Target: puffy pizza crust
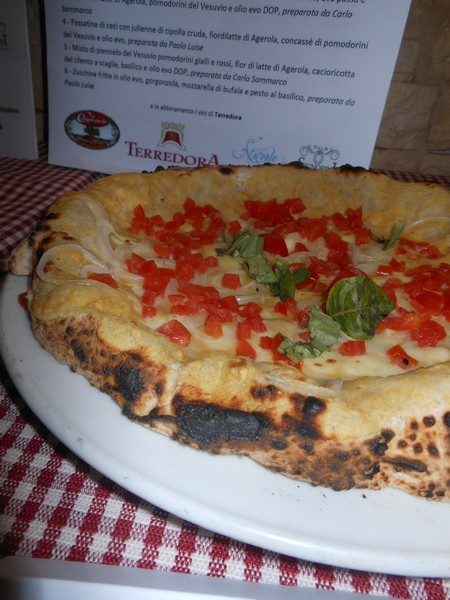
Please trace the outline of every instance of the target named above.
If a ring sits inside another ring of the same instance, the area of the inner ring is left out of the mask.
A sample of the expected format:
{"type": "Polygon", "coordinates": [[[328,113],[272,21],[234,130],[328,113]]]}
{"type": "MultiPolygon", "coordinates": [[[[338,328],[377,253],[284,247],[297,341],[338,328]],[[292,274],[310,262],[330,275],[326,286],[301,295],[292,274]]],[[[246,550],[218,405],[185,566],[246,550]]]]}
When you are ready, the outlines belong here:
{"type": "Polygon", "coordinates": [[[32,275],[28,297],[33,330],[43,347],[117,401],[127,417],[190,446],[215,453],[245,454],[265,466],[305,482],[336,489],[397,487],[409,493],[436,500],[450,501],[450,367],[447,363],[392,377],[362,379],[343,383],[340,388],[304,381],[297,370],[275,363],[253,363],[249,360],[217,354],[190,361],[181,348],[147,326],[134,297],[104,285],[83,285],[76,281],[91,253],[108,260],[108,249],[103,240],[116,236],[125,239],[134,206],[142,204],[147,214],[169,216],[178,210],[189,195],[199,204],[213,204],[232,219],[241,214],[244,200],[301,197],[308,207],[314,207],[318,215],[363,205],[366,222],[378,236],[388,236],[392,224],[399,220],[410,227],[407,237],[431,241],[447,253],[449,243],[450,192],[438,186],[426,184],[406,184],[362,170],[342,169],[315,171],[289,166],[267,166],[255,167],[211,167],[199,169],[173,169],[147,174],[129,174],[107,177],[78,192],[67,193],[56,201],[34,233],[18,247],[10,262],[11,272],[32,275]],[[39,260],[46,253],[45,278],[39,260]],[[80,242],[86,253],[77,249],[80,242]]]}

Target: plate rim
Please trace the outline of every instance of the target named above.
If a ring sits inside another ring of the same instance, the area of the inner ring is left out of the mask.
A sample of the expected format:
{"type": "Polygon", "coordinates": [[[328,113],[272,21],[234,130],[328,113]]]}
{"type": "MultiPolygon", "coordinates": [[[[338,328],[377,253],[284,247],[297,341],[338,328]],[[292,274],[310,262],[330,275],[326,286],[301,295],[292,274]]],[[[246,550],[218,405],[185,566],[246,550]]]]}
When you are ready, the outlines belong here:
{"type": "MultiPolygon", "coordinates": [[[[38,418],[51,432],[58,439],[76,455],[100,473],[145,501],[161,508],[181,519],[192,522],[198,526],[236,540],[295,558],[341,568],[410,577],[450,577],[450,534],[448,549],[434,552],[402,551],[353,543],[337,542],[307,535],[301,539],[294,536],[289,537],[285,531],[277,533],[266,522],[264,530],[258,529],[258,520],[251,523],[231,512],[227,513],[207,503],[190,498],[187,512],[183,501],[187,498],[179,490],[169,489],[159,481],[152,480],[142,481],[142,474],[126,463],[112,465],[105,448],[79,437],[76,432],[58,411],[52,412],[46,408],[45,400],[36,396],[26,374],[20,371],[20,351],[15,343],[7,340],[8,325],[5,318],[14,310],[10,305],[11,295],[25,290],[27,277],[8,274],[0,287],[0,353],[10,377],[24,400],[38,418]]],[[[55,361],[55,369],[66,369],[68,378],[75,377],[95,393],[110,399],[94,388],[81,376],[70,371],[68,367],[57,362],[40,346],[38,350],[55,361]]],[[[164,444],[176,442],[154,432],[143,430],[164,444]]],[[[262,469],[275,477],[292,484],[292,480],[271,472],[257,464],[257,469],[262,469]]],[[[141,430],[141,426],[130,422],[119,414],[125,428],[131,425],[141,430]]],[[[341,498],[356,491],[336,492],[325,490],[331,496],[337,493],[341,498]]],[[[177,444],[185,454],[201,452],[177,444]]],[[[375,495],[384,493],[364,490],[356,490],[363,495],[375,495]]],[[[297,487],[307,489],[312,488],[303,482],[294,482],[297,487]]],[[[440,508],[444,504],[450,515],[450,504],[436,503],[440,508]]],[[[395,494],[405,497],[403,492],[390,490],[395,494]]],[[[29,327],[30,338],[37,343],[29,327]]],[[[415,499],[419,502],[429,504],[425,499],[415,499]]],[[[235,459],[240,457],[222,457],[215,458],[235,459]]],[[[23,319],[29,322],[24,312],[23,319]]]]}

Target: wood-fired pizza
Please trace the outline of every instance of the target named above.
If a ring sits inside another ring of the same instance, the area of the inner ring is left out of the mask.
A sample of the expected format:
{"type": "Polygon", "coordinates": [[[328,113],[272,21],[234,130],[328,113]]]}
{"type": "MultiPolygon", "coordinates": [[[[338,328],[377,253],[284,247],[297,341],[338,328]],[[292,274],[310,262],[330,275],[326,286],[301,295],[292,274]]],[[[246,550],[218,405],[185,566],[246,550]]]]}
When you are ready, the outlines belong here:
{"type": "Polygon", "coordinates": [[[125,417],[192,447],[208,452],[246,455],[264,466],[301,481],[338,490],[395,487],[427,499],[450,501],[450,191],[437,185],[401,183],[386,176],[348,167],[321,172],[292,165],[268,165],[255,167],[233,166],[162,170],[147,174],[125,174],[106,177],[80,191],[63,194],[51,207],[32,235],[18,246],[8,264],[12,273],[31,275],[26,301],[34,334],[44,348],[119,403],[125,417]]]}

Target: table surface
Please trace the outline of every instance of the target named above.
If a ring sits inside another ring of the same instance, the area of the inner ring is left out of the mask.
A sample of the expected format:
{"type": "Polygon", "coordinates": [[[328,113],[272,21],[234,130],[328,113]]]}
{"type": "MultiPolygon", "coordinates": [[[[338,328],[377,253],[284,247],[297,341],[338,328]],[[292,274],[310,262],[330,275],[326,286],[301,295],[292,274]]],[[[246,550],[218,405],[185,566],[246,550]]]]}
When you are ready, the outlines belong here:
{"type": "MultiPolygon", "coordinates": [[[[276,586],[315,588],[360,594],[390,597],[439,600],[450,597],[450,580],[403,577],[349,570],[295,559],[245,544],[200,528],[140,499],[98,473],[69,450],[36,418],[16,389],[0,360],[0,528],[1,556],[48,559],[172,572],[273,585],[276,596],[276,586]]],[[[7,257],[20,240],[30,233],[49,205],[63,192],[83,188],[102,174],[48,165],[44,146],[38,161],[0,158],[0,260],[7,257]]],[[[428,181],[450,186],[450,177],[384,171],[390,176],[403,181],[428,181]]]]}

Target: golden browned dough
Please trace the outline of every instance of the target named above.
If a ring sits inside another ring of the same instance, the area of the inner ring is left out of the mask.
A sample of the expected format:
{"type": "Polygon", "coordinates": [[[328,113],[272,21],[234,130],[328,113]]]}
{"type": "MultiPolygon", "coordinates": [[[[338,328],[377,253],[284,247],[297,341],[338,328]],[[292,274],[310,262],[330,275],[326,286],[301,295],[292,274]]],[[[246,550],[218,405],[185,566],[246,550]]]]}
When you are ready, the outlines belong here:
{"type": "Polygon", "coordinates": [[[28,299],[34,334],[45,349],[115,399],[127,417],[180,442],[208,452],[244,454],[267,467],[305,482],[340,490],[359,488],[378,489],[390,486],[430,499],[450,501],[450,368],[447,362],[390,377],[366,377],[342,382],[340,388],[300,377],[294,368],[277,363],[261,363],[219,353],[189,358],[183,349],[152,329],[141,315],[139,302],[126,291],[103,285],[81,285],[83,267],[95,256],[106,264],[109,259],[104,239],[133,240],[127,229],[135,206],[141,203],[147,215],[160,214],[167,218],[177,212],[187,197],[194,197],[199,204],[212,204],[231,220],[242,213],[244,200],[301,197],[306,205],[318,215],[363,206],[367,224],[380,236],[387,234],[386,225],[401,220],[404,224],[418,223],[409,234],[414,239],[432,241],[447,255],[449,241],[450,193],[442,187],[424,184],[406,184],[362,170],[340,169],[312,171],[290,166],[269,166],[253,167],[212,167],[197,169],[173,169],[147,174],[127,174],[103,178],[82,191],[65,194],[55,202],[33,234],[19,246],[10,261],[11,272],[32,275],[28,299]],[[46,254],[45,269],[38,262],[46,254]]]}

